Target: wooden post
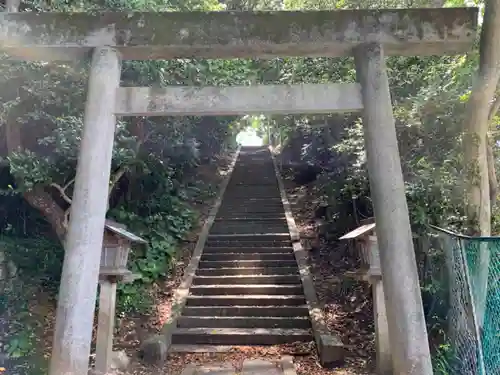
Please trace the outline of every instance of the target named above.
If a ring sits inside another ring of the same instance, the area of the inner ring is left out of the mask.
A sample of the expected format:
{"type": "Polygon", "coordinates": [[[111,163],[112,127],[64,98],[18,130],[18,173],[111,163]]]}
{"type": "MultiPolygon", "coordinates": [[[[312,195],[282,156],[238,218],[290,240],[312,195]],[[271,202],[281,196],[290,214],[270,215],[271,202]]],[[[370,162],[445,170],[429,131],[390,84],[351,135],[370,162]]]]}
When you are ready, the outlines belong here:
{"type": "Polygon", "coordinates": [[[432,367],[414,250],[399,153],[384,54],[381,45],[377,43],[370,43],[355,48],[355,60],[358,79],[362,89],[364,135],[371,191],[376,221],[376,230],[380,248],[380,259],[388,322],[394,374],[433,375],[432,367]]]}
{"type": "Polygon", "coordinates": [[[382,275],[380,269],[378,241],[376,236],[370,235],[367,239],[369,249],[370,259],[369,281],[372,287],[373,306],[375,329],[376,356],[377,375],[392,375],[392,360],[387,318],[385,298],[382,280],[382,275]]]}
{"type": "Polygon", "coordinates": [[[50,375],[87,375],[89,361],[92,329],[93,323],[105,219],[107,206],[109,183],[115,126],[114,106],[116,93],[120,80],[120,59],[118,54],[113,48],[103,47],[94,49],[89,80],[83,131],[76,176],[70,222],[65,245],[65,255],[59,293],[55,332],[50,368],[50,375]]]}
{"type": "Polygon", "coordinates": [[[6,0],[5,4],[5,8],[6,12],[18,12],[21,0],[6,0]]]}
{"type": "Polygon", "coordinates": [[[387,314],[386,315],[385,297],[383,287],[382,278],[371,281],[372,287],[372,292],[374,308],[375,337],[376,345],[376,357],[377,375],[392,375],[392,359],[389,336],[387,314]]]}
{"type": "Polygon", "coordinates": [[[97,340],[96,345],[96,357],[95,366],[96,374],[101,374],[105,375],[109,371],[111,363],[113,338],[115,317],[116,299],[117,283],[106,279],[100,281],[99,309],[98,318],[97,340]]]}

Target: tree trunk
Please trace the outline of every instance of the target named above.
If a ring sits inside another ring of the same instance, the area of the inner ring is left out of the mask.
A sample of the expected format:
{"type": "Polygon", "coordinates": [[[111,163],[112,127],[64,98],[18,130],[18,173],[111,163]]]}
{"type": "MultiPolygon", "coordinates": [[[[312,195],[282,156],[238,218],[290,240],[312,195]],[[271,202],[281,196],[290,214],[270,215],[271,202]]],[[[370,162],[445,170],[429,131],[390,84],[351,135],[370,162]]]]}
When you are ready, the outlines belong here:
{"type": "Polygon", "coordinates": [[[487,153],[488,175],[489,183],[490,199],[491,211],[496,203],[498,191],[498,183],[496,175],[495,164],[495,158],[492,145],[490,139],[487,139],[487,153]]]}
{"type": "Polygon", "coordinates": [[[56,203],[51,194],[46,191],[43,186],[39,185],[29,190],[24,193],[24,197],[31,206],[39,210],[51,225],[61,242],[64,243],[66,232],[66,227],[64,223],[65,217],[65,211],[56,203]]]}
{"type": "MultiPolygon", "coordinates": [[[[500,75],[499,65],[500,61],[500,45],[498,41],[500,37],[500,0],[487,0],[485,7],[485,13],[480,42],[480,58],[478,75],[474,83],[466,112],[466,117],[464,127],[464,163],[467,169],[467,213],[473,235],[491,236],[491,223],[490,184],[488,168],[488,141],[487,136],[491,104],[493,100],[500,75]]],[[[482,326],[486,298],[489,261],[489,252],[487,246],[480,246],[478,272],[475,276],[477,289],[476,294],[476,303],[479,322],[482,326]]]]}

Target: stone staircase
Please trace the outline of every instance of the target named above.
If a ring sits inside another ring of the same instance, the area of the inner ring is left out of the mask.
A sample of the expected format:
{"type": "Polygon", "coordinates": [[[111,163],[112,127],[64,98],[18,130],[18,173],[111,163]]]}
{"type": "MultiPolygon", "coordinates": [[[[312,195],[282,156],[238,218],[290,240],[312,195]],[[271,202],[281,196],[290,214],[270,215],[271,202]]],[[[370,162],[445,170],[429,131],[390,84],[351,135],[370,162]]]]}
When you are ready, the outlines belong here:
{"type": "Polygon", "coordinates": [[[214,222],[211,228],[189,291],[189,295],[172,335],[172,351],[186,351],[185,347],[200,346],[270,345],[312,340],[311,324],[292,244],[273,164],[269,149],[262,148],[242,148],[214,222]]]}

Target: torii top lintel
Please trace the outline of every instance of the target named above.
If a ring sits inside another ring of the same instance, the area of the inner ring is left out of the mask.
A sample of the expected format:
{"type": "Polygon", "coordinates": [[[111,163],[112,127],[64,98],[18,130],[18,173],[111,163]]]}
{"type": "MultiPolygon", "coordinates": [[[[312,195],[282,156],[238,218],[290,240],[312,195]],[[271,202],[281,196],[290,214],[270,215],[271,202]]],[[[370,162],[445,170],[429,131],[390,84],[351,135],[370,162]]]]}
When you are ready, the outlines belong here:
{"type": "Polygon", "coordinates": [[[125,12],[83,13],[0,13],[0,48],[15,59],[52,61],[77,59],[86,55],[93,47],[106,46],[115,47],[120,50],[124,59],[145,60],[183,58],[271,58],[281,56],[337,57],[351,55],[353,47],[363,43],[378,42],[382,44],[387,55],[436,55],[465,53],[471,48],[476,37],[478,8],[444,8],[440,9],[401,9],[365,10],[250,12],[199,12],[133,13],[125,12]]]}

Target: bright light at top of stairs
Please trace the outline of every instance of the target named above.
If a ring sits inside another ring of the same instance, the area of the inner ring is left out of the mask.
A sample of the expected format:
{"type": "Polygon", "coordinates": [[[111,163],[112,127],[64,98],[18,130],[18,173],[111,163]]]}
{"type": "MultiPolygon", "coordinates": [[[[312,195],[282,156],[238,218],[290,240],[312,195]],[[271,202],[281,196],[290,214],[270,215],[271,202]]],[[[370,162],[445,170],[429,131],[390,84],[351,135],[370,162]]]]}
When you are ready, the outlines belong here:
{"type": "Polygon", "coordinates": [[[241,145],[242,146],[262,146],[263,144],[263,139],[257,135],[256,131],[252,129],[242,131],[237,135],[236,139],[237,143],[241,145]]]}

